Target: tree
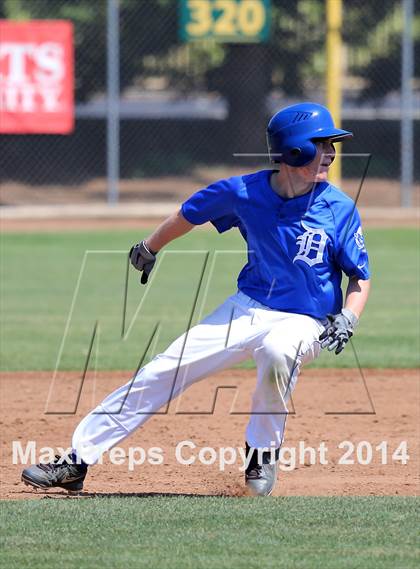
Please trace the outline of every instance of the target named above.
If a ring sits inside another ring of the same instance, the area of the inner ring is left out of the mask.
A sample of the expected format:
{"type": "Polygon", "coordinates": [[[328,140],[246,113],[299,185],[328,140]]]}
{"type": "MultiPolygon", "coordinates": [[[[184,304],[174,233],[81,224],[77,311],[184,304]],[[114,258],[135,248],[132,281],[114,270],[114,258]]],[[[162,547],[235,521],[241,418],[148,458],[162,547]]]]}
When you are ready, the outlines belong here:
{"type": "MultiPolygon", "coordinates": [[[[177,0],[120,0],[121,74],[121,88],[125,88],[147,73],[158,72],[165,76],[168,85],[180,90],[215,89],[232,101],[231,108],[238,108],[237,86],[239,76],[255,97],[259,97],[257,85],[249,86],[248,78],[258,82],[267,91],[278,88],[285,96],[302,97],[308,89],[323,88],[325,68],[325,0],[271,0],[272,12],[272,28],[269,43],[263,46],[224,44],[201,42],[185,46],[178,37],[177,0]],[[251,78],[253,62],[262,68],[251,78]],[[247,63],[239,61],[243,56],[247,63]],[[233,81],[232,72],[237,79],[233,81]]],[[[350,72],[365,79],[364,97],[379,97],[399,86],[400,72],[401,4],[392,0],[343,0],[343,37],[350,54],[357,54],[350,64],[350,72]]],[[[104,90],[106,83],[106,1],[99,0],[0,0],[0,17],[13,19],[34,18],[60,18],[73,20],[75,31],[76,63],[76,99],[83,102],[96,93],[104,90]]],[[[420,17],[417,13],[415,20],[416,74],[419,75],[420,17]]]]}
{"type": "MultiPolygon", "coordinates": [[[[267,109],[267,95],[275,93],[281,102],[286,98],[306,98],[309,93],[319,95],[324,90],[326,26],[325,0],[271,0],[272,27],[269,42],[262,44],[221,44],[210,40],[183,44],[178,35],[177,0],[120,0],[120,74],[121,90],[138,85],[143,89],[147,78],[157,78],[162,89],[171,90],[183,97],[202,91],[221,95],[227,103],[229,111],[223,141],[227,153],[240,152],[259,153],[265,149],[264,132],[268,116],[272,109],[267,109]]],[[[363,99],[380,98],[400,86],[401,3],[394,0],[343,0],[343,36],[349,58],[349,72],[365,82],[360,94],[363,99]]],[[[82,102],[105,92],[106,85],[106,0],[0,0],[0,16],[8,18],[58,18],[69,19],[74,23],[76,59],[76,101],[82,102]]],[[[419,74],[420,24],[418,14],[415,23],[416,74],[419,74]]]]}
{"type": "MultiPolygon", "coordinates": [[[[401,90],[401,47],[403,27],[402,8],[402,3],[391,0],[377,0],[365,4],[357,0],[346,0],[346,5],[349,10],[349,20],[344,28],[344,39],[353,50],[353,60],[350,65],[350,72],[364,80],[364,86],[359,95],[359,100],[376,100],[380,99],[392,91],[401,90]]],[[[415,66],[414,73],[415,77],[420,77],[420,13],[415,13],[413,25],[414,37],[414,58],[415,66]]]]}
{"type": "MultiPolygon", "coordinates": [[[[106,50],[107,2],[102,0],[34,0],[0,0],[0,17],[19,20],[30,19],[66,19],[74,23],[76,75],[76,100],[82,103],[98,92],[104,92],[106,85],[106,50]]],[[[141,73],[143,58],[151,54],[158,55],[177,43],[176,26],[176,3],[170,0],[120,0],[121,78],[121,89],[129,86],[137,75],[141,73]],[[165,22],[165,34],[159,34],[163,22],[165,22]]]]}

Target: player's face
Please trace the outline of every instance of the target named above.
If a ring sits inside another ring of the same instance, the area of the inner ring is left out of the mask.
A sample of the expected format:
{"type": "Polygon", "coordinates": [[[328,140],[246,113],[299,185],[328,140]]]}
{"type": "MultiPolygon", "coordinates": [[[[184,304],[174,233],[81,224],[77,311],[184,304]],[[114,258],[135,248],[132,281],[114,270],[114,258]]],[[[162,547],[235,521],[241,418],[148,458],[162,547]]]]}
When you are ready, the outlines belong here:
{"type": "Polygon", "coordinates": [[[335,157],[335,150],[331,140],[327,139],[316,143],[317,151],[315,158],[310,164],[302,168],[302,173],[307,182],[322,182],[327,180],[329,168],[335,157]]]}

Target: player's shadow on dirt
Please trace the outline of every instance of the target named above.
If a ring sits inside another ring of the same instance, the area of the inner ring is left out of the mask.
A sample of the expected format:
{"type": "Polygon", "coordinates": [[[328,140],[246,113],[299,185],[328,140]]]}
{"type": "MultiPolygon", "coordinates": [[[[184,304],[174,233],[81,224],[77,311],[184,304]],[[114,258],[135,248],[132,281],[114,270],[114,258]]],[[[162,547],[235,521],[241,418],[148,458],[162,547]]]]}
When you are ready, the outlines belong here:
{"type": "Polygon", "coordinates": [[[71,495],[64,491],[62,492],[46,493],[41,499],[60,499],[67,498],[71,499],[96,498],[137,498],[160,497],[169,497],[173,498],[186,497],[202,498],[215,497],[235,497],[235,494],[218,493],[212,494],[204,494],[160,492],[121,493],[117,492],[106,493],[96,492],[82,492],[76,495],[71,495]]]}
{"type": "Polygon", "coordinates": [[[151,492],[129,493],[120,493],[116,492],[114,493],[86,493],[85,497],[109,497],[128,498],[135,497],[139,498],[156,497],[221,497],[225,497],[227,494],[201,494],[187,493],[165,492],[151,492]]]}

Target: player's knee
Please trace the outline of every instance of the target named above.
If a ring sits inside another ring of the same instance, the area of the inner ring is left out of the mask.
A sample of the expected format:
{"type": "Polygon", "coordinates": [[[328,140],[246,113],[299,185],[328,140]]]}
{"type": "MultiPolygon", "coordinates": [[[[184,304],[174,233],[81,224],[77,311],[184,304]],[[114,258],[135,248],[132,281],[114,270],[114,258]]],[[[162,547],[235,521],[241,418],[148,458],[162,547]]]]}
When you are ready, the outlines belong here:
{"type": "Polygon", "coordinates": [[[272,370],[273,374],[276,374],[281,377],[288,377],[293,369],[293,360],[278,344],[278,343],[271,339],[266,339],[263,344],[265,355],[267,359],[269,367],[272,370]]]}

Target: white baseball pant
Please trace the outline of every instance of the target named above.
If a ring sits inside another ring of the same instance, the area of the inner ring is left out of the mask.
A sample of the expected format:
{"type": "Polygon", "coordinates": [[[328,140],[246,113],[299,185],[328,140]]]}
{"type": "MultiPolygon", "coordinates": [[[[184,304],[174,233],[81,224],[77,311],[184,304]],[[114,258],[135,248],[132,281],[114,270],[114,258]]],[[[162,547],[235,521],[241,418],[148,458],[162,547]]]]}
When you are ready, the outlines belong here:
{"type": "Polygon", "coordinates": [[[119,443],[144,423],[164,405],[194,383],[210,375],[250,358],[255,360],[257,368],[257,382],[253,397],[250,417],[246,432],[246,439],[249,445],[256,448],[280,446],[283,440],[288,401],[295,386],[300,366],[316,358],[320,351],[318,339],[324,328],[320,321],[305,315],[282,312],[268,308],[240,291],[230,297],[211,314],[172,343],[164,353],[158,355],[138,372],[135,378],[109,395],[89,414],[78,425],[73,436],[72,445],[78,457],[88,464],[95,464],[103,453],[119,443]]]}

